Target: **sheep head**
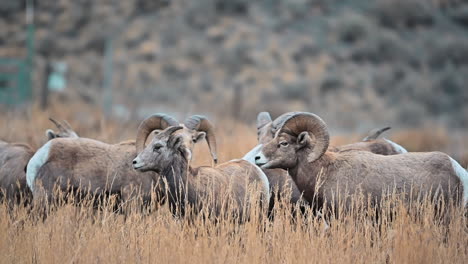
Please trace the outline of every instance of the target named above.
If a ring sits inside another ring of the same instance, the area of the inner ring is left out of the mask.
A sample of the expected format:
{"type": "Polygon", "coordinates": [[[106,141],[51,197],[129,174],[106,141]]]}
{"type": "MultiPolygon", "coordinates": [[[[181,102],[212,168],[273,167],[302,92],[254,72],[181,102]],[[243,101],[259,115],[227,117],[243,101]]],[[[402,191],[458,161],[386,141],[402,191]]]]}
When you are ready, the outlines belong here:
{"type": "MultiPolygon", "coordinates": [[[[173,118],[165,114],[155,114],[143,120],[137,131],[136,146],[137,154],[141,153],[146,149],[145,144],[149,135],[153,132],[157,135],[161,133],[161,130],[165,130],[171,127],[181,127],[181,129],[174,130],[173,133],[177,135],[181,138],[181,143],[190,155],[188,155],[190,161],[192,155],[191,155],[194,145],[206,137],[211,154],[215,163],[217,162],[216,143],[213,125],[205,117],[196,115],[189,118],[181,125],[173,118]]],[[[155,144],[152,140],[148,146],[150,147],[155,144]]],[[[158,136],[160,138],[162,134],[158,136]]]]}
{"type": "Polygon", "coordinates": [[[72,128],[69,123],[64,120],[61,122],[59,122],[52,118],[49,118],[50,121],[55,124],[58,129],[58,132],[53,131],[51,128],[46,131],[46,135],[49,141],[50,140],[56,138],[77,138],[79,137],[75,131],[72,128]]]}
{"type": "Polygon", "coordinates": [[[168,115],[160,113],[158,113],[150,116],[141,122],[139,126],[137,131],[136,142],[136,149],[137,153],[142,152],[145,147],[146,140],[152,131],[156,130],[163,130],[171,126],[178,126],[179,124],[177,120],[168,115]]]}
{"type": "Polygon", "coordinates": [[[309,113],[296,112],[287,114],[279,125],[275,137],[263,146],[261,151],[255,158],[255,163],[265,169],[278,168],[286,169],[294,167],[298,163],[299,151],[306,154],[308,162],[312,162],[323,156],[329,145],[329,134],[325,123],[321,118],[316,115],[309,113]]]}
{"type": "Polygon", "coordinates": [[[176,132],[181,131],[185,128],[182,126],[171,126],[162,131],[158,131],[151,141],[137,156],[133,161],[133,168],[140,171],[155,171],[159,174],[165,168],[170,167],[176,157],[181,156],[188,162],[191,158],[191,150],[184,144],[184,135],[176,132]]]}

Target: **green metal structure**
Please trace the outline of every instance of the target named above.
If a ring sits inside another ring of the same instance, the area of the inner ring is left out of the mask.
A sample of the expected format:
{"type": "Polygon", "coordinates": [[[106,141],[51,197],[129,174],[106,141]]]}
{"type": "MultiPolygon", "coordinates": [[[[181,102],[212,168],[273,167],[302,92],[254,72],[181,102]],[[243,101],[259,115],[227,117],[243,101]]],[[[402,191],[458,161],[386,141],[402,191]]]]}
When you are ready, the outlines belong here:
{"type": "Polygon", "coordinates": [[[32,95],[32,74],[33,68],[34,46],[34,35],[35,31],[34,24],[32,21],[32,1],[27,1],[27,22],[26,35],[27,33],[26,46],[27,52],[25,57],[21,58],[0,58],[0,104],[11,105],[16,105],[24,103],[31,99],[32,95]]]}

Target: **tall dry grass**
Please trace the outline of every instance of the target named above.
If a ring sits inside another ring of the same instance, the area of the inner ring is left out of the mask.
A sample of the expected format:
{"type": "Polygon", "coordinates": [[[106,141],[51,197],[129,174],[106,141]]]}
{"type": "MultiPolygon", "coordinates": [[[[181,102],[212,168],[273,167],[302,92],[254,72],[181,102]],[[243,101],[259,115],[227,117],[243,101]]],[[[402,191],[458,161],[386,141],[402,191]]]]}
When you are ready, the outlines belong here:
{"type": "MultiPolygon", "coordinates": [[[[338,218],[333,217],[327,218],[329,229],[325,228],[324,220],[311,213],[293,215],[285,200],[276,204],[274,219],[251,217],[250,221],[241,224],[228,217],[217,222],[207,220],[203,213],[190,219],[174,217],[166,205],[153,205],[148,213],[134,212],[125,217],[115,212],[112,202],[105,204],[97,211],[90,202],[73,205],[69,201],[53,209],[44,221],[39,221],[37,213],[21,206],[10,208],[4,201],[0,206],[0,263],[215,263],[465,263],[468,258],[468,225],[466,213],[460,207],[448,211],[449,222],[441,221],[436,216],[431,200],[409,207],[395,196],[383,202],[377,217],[374,208],[364,208],[342,212],[338,218]]],[[[133,138],[138,122],[121,123],[117,120],[106,120],[98,110],[78,104],[71,103],[67,105],[56,105],[46,112],[42,112],[35,108],[22,112],[8,112],[0,117],[0,139],[26,142],[38,148],[45,140],[43,131],[52,126],[46,118],[50,116],[68,120],[81,136],[99,139],[111,143],[133,138]]],[[[254,127],[234,122],[216,120],[221,161],[239,157],[256,144],[254,127]]],[[[210,157],[206,146],[199,144],[196,148],[194,164],[210,165],[210,157]]],[[[260,208],[253,206],[251,215],[257,215],[260,208]]],[[[404,146],[405,142],[396,140],[404,146]]]]}
{"type": "MultiPolygon", "coordinates": [[[[74,206],[70,203],[54,208],[45,221],[38,220],[27,208],[17,207],[11,210],[4,203],[0,208],[0,243],[1,263],[199,263],[465,263],[468,256],[468,240],[467,219],[459,207],[449,211],[449,222],[440,221],[435,216],[434,205],[428,200],[409,208],[396,197],[392,197],[383,203],[377,217],[374,209],[357,209],[341,213],[338,218],[332,217],[328,220],[329,229],[325,228],[324,220],[310,213],[292,216],[286,202],[277,203],[274,220],[254,217],[241,224],[230,216],[217,222],[208,220],[203,213],[189,219],[173,217],[166,204],[149,214],[131,213],[126,217],[112,212],[114,207],[110,204],[96,211],[89,203],[74,206]]],[[[259,212],[259,207],[252,207],[253,216],[259,212]]]]}

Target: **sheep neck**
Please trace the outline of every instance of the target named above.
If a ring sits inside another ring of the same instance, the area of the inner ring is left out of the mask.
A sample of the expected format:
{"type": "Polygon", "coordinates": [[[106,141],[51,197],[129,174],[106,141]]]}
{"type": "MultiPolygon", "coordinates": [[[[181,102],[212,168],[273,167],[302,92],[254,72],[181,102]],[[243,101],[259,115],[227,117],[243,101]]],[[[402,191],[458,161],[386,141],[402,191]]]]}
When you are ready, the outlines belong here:
{"type": "Polygon", "coordinates": [[[319,191],[322,181],[327,174],[327,168],[331,165],[332,159],[328,154],[328,152],[321,156],[320,158],[313,162],[308,162],[307,157],[309,153],[308,151],[302,151],[298,153],[298,160],[295,166],[288,170],[289,174],[296,184],[298,188],[304,195],[304,197],[308,202],[313,203],[319,202],[322,198],[319,191]]]}
{"type": "Polygon", "coordinates": [[[178,208],[183,213],[186,198],[188,166],[189,167],[188,161],[179,155],[174,155],[174,157],[170,163],[167,167],[163,169],[161,175],[166,179],[167,183],[166,187],[169,202],[172,210],[176,210],[178,208]]]}

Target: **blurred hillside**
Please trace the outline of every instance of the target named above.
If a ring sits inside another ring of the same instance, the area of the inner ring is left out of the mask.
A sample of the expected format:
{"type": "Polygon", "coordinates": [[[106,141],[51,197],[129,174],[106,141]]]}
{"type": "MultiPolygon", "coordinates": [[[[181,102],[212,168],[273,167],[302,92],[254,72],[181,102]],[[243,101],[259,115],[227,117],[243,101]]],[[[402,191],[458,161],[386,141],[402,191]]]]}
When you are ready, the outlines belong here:
{"type": "MultiPolygon", "coordinates": [[[[468,127],[468,1],[433,0],[361,0],[349,1],[327,0],[261,0],[257,1],[237,0],[160,1],[142,0],[74,0],[42,0],[37,2],[35,17],[36,24],[35,93],[39,93],[46,61],[62,60],[68,63],[68,90],[63,99],[83,101],[101,106],[103,99],[104,76],[111,76],[114,101],[114,113],[124,118],[139,117],[153,111],[205,112],[220,116],[232,115],[237,119],[253,120],[258,111],[269,110],[275,115],[291,110],[308,110],[320,115],[335,129],[365,129],[384,124],[405,127],[420,126],[429,123],[437,123],[451,127],[468,127]],[[112,56],[112,74],[106,75],[104,56],[112,56]]],[[[24,7],[14,1],[0,1],[0,56],[12,57],[21,55],[25,39],[24,28],[24,7]]]]}

